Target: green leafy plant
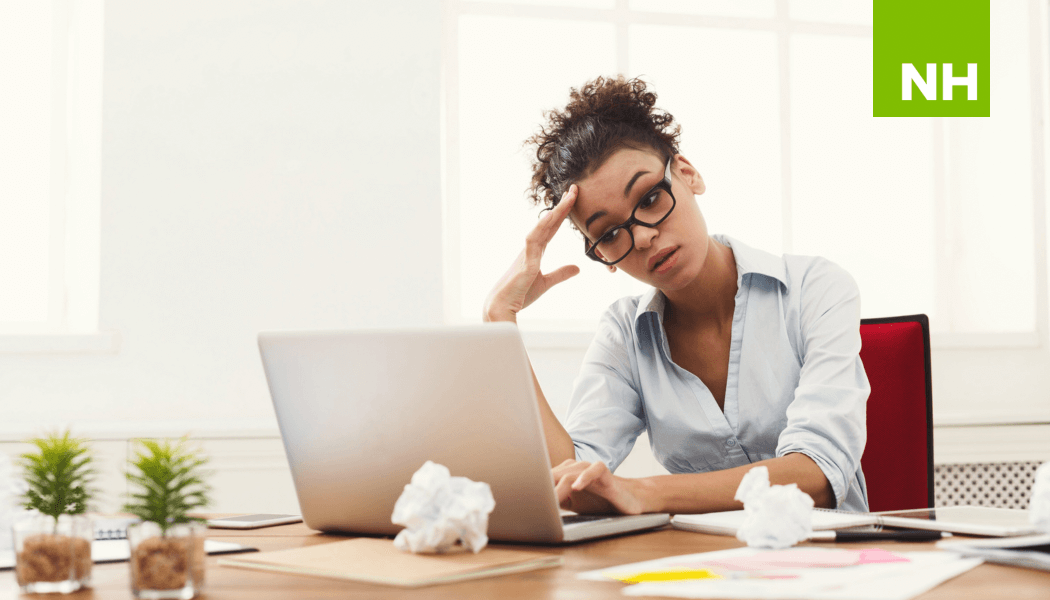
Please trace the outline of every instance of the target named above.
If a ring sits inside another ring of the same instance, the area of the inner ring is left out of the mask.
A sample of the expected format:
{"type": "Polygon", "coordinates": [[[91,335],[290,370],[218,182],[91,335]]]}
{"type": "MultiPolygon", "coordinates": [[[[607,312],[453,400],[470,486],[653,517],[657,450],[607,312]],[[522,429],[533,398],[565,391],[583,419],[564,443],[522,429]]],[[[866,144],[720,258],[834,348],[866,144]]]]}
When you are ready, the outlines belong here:
{"type": "Polygon", "coordinates": [[[139,490],[130,494],[124,510],[142,519],[159,524],[163,536],[171,526],[200,520],[186,516],[189,512],[207,506],[210,501],[210,488],[204,481],[205,474],[203,467],[207,462],[207,458],[188,447],[188,441],[184,438],[177,442],[145,440],[138,440],[140,447],[129,461],[130,470],[125,476],[139,490]]]}
{"type": "Polygon", "coordinates": [[[68,430],[60,436],[56,433],[28,441],[37,447],[37,452],[28,452],[20,455],[20,462],[28,488],[22,499],[24,508],[34,509],[57,520],[61,514],[81,514],[86,513],[95,491],[91,486],[96,473],[92,466],[93,460],[87,440],[72,438],[68,430]]]}

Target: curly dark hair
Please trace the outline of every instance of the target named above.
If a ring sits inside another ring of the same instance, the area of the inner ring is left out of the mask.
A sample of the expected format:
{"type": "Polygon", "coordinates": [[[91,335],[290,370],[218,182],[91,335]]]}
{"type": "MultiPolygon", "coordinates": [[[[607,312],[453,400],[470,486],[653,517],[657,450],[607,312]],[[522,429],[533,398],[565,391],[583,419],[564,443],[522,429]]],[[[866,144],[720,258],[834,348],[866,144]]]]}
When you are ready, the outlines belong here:
{"type": "Polygon", "coordinates": [[[536,145],[536,158],[533,164],[533,175],[527,195],[536,204],[554,207],[572,183],[584,178],[596,169],[615,151],[625,148],[655,151],[667,159],[677,153],[680,129],[670,114],[654,107],[657,97],[642,79],[634,78],[629,80],[621,74],[615,78],[598,77],[579,88],[571,88],[569,103],[561,110],[551,110],[544,113],[546,121],[538,133],[524,142],[528,146],[536,145]]]}

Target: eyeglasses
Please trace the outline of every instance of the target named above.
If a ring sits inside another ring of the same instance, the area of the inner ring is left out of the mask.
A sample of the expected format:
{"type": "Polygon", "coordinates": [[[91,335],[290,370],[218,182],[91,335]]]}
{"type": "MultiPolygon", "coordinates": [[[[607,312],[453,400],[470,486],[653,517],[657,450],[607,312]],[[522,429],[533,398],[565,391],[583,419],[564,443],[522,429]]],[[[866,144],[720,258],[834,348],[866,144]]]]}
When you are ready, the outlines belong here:
{"type": "Polygon", "coordinates": [[[676,205],[676,201],[671,190],[671,156],[665,166],[664,178],[650,189],[635,206],[629,219],[607,231],[593,244],[588,244],[585,238],[586,255],[593,260],[609,265],[613,265],[621,261],[629,255],[635,245],[632,228],[635,224],[654,229],[668,217],[676,205]],[[597,255],[600,250],[601,256],[597,255]]]}

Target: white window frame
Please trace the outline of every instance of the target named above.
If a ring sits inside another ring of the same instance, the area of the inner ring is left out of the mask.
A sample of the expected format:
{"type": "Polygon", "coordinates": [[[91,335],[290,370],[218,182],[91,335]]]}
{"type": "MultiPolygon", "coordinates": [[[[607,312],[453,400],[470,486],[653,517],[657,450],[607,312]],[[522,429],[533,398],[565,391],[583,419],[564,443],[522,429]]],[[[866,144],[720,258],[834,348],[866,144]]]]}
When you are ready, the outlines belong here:
{"type": "MultiPolygon", "coordinates": [[[[777,0],[775,18],[745,18],[631,11],[627,0],[615,0],[615,9],[575,8],[462,0],[445,0],[443,30],[444,63],[443,67],[442,140],[444,263],[444,310],[446,323],[461,322],[459,219],[459,128],[458,17],[472,15],[614,23],[616,31],[616,63],[618,72],[628,72],[628,27],[632,24],[647,24],[776,31],[779,47],[781,154],[784,253],[792,252],[791,185],[791,136],[789,71],[791,34],[801,33],[872,38],[872,26],[798,21],[789,18],[789,0],[777,0]]],[[[1027,0],[1030,17],[1032,102],[1032,141],[1032,213],[1034,258],[1035,322],[1033,331],[1013,333],[980,333],[934,332],[931,337],[935,349],[1045,349],[1050,347],[1050,291],[1047,270],[1046,151],[1047,93],[1046,57],[1047,47],[1047,0],[1027,0]]],[[[949,202],[947,149],[955,126],[950,118],[936,118],[932,120],[934,145],[937,276],[936,294],[939,313],[950,319],[947,294],[950,269],[951,207],[949,202]]],[[[567,322],[542,331],[526,331],[526,339],[538,347],[564,349],[586,346],[594,330],[567,322]]]]}
{"type": "Polygon", "coordinates": [[[116,332],[99,332],[102,102],[104,17],[102,0],[51,0],[52,9],[51,138],[48,317],[46,322],[20,323],[0,322],[0,354],[106,352],[115,351],[120,340],[116,332]]]}

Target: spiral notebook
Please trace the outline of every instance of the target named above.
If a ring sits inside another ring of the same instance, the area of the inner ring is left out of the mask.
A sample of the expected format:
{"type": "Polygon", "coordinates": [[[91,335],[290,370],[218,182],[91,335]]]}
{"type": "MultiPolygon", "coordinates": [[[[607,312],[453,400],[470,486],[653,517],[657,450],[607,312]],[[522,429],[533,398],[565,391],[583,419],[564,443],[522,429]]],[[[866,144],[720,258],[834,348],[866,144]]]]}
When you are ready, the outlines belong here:
{"type": "MultiPolygon", "coordinates": [[[[136,519],[95,519],[93,524],[95,531],[95,539],[92,543],[92,558],[94,563],[124,562],[130,559],[130,550],[127,540],[127,526],[137,521],[136,519]]],[[[257,548],[229,542],[205,539],[205,553],[210,554],[228,554],[250,552],[258,552],[257,548]]],[[[15,568],[15,554],[13,550],[0,550],[0,571],[15,568]]]]}

